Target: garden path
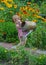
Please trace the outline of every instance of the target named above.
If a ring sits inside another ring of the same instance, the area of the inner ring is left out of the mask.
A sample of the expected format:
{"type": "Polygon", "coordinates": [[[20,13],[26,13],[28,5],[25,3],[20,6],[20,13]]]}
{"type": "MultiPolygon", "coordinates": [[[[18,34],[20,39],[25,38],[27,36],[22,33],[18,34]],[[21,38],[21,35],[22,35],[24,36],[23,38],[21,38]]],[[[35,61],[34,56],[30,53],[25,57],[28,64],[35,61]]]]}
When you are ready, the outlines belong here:
{"type": "MultiPolygon", "coordinates": [[[[35,49],[26,48],[24,49],[29,50],[34,53],[41,54],[45,54],[46,56],[46,51],[45,50],[35,49]]],[[[1,46],[9,50],[13,47],[12,43],[4,43],[0,42],[0,46],[1,46]]]]}

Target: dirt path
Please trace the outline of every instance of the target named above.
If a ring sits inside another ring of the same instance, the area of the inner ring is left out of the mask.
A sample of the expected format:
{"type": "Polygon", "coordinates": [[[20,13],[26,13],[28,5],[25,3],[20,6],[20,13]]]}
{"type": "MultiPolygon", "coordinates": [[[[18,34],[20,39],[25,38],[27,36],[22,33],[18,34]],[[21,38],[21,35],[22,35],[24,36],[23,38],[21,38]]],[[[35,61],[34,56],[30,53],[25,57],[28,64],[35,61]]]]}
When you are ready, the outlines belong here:
{"type": "MultiPolygon", "coordinates": [[[[26,48],[24,49],[29,50],[33,53],[40,54],[45,54],[46,56],[46,51],[45,51],[38,49],[34,49],[26,48]]],[[[1,43],[0,41],[0,46],[1,46],[9,50],[13,47],[12,43],[1,43]]]]}
{"type": "Polygon", "coordinates": [[[11,44],[13,43],[1,43],[0,41],[0,46],[1,46],[9,50],[10,50],[13,45],[11,44]]]}

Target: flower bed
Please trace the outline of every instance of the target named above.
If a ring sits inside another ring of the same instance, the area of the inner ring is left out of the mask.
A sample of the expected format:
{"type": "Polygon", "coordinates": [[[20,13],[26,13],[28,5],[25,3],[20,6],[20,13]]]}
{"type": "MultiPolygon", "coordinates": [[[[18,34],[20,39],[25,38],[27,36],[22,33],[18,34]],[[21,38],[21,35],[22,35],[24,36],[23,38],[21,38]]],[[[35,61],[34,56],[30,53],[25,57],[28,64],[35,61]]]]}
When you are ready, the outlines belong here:
{"type": "MultiPolygon", "coordinates": [[[[18,43],[19,42],[18,38],[18,34],[15,26],[13,22],[12,21],[12,16],[15,14],[20,15],[18,16],[22,17],[22,21],[25,21],[27,19],[31,21],[33,21],[37,23],[37,27],[35,31],[33,33],[32,31],[32,35],[31,33],[28,38],[29,46],[33,45],[34,46],[40,48],[46,49],[46,41],[45,43],[46,39],[46,18],[44,18],[41,16],[38,15],[42,13],[41,9],[42,11],[42,6],[39,8],[38,4],[37,3],[27,2],[26,1],[22,2],[17,0],[18,1],[8,0],[1,0],[0,3],[1,1],[0,6],[0,41],[1,41],[5,42],[3,41],[8,42],[17,42],[18,43]]],[[[45,4],[45,3],[44,1],[41,5],[43,5],[44,6],[43,9],[44,7],[43,11],[45,9],[46,11],[45,4]]],[[[27,45],[28,47],[28,42],[27,45]]],[[[45,12],[44,11],[44,13],[45,13],[45,12]]]]}
{"type": "Polygon", "coordinates": [[[0,61],[4,61],[5,62],[6,60],[6,64],[16,65],[20,64],[18,65],[26,65],[24,64],[31,65],[31,64],[34,65],[46,65],[46,55],[34,55],[28,51],[25,50],[24,47],[19,47],[19,49],[17,50],[12,50],[8,51],[8,50],[2,47],[0,47],[0,61]]]}

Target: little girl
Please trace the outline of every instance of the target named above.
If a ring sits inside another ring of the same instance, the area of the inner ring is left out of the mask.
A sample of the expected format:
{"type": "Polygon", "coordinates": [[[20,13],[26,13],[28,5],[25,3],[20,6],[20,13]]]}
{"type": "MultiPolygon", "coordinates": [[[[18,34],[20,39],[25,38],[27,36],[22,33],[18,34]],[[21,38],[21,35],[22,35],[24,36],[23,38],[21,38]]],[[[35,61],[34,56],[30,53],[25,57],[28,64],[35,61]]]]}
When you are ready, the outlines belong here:
{"type": "Polygon", "coordinates": [[[16,25],[18,31],[18,35],[20,42],[17,46],[13,46],[12,48],[15,48],[21,45],[25,46],[27,38],[27,37],[33,30],[36,26],[36,24],[37,23],[28,21],[22,22],[21,23],[21,19],[18,15],[14,15],[12,18],[14,22],[16,25]]]}

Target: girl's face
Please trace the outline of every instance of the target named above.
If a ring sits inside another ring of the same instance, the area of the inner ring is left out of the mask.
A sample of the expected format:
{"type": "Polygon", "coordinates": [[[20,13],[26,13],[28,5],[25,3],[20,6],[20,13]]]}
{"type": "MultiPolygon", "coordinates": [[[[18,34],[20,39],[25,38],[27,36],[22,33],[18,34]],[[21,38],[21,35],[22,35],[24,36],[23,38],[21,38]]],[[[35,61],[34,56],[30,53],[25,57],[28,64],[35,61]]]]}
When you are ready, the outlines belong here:
{"type": "Polygon", "coordinates": [[[21,20],[19,16],[18,15],[14,15],[13,18],[13,20],[16,24],[18,20],[21,20]]]}
{"type": "Polygon", "coordinates": [[[15,24],[16,24],[17,28],[21,28],[21,20],[17,20],[15,24]]]}
{"type": "Polygon", "coordinates": [[[21,20],[17,19],[15,23],[17,24],[21,24],[22,23],[21,20]]]}
{"type": "Polygon", "coordinates": [[[21,19],[18,15],[14,15],[13,18],[14,23],[15,23],[18,28],[21,27],[22,24],[21,19]]]}

